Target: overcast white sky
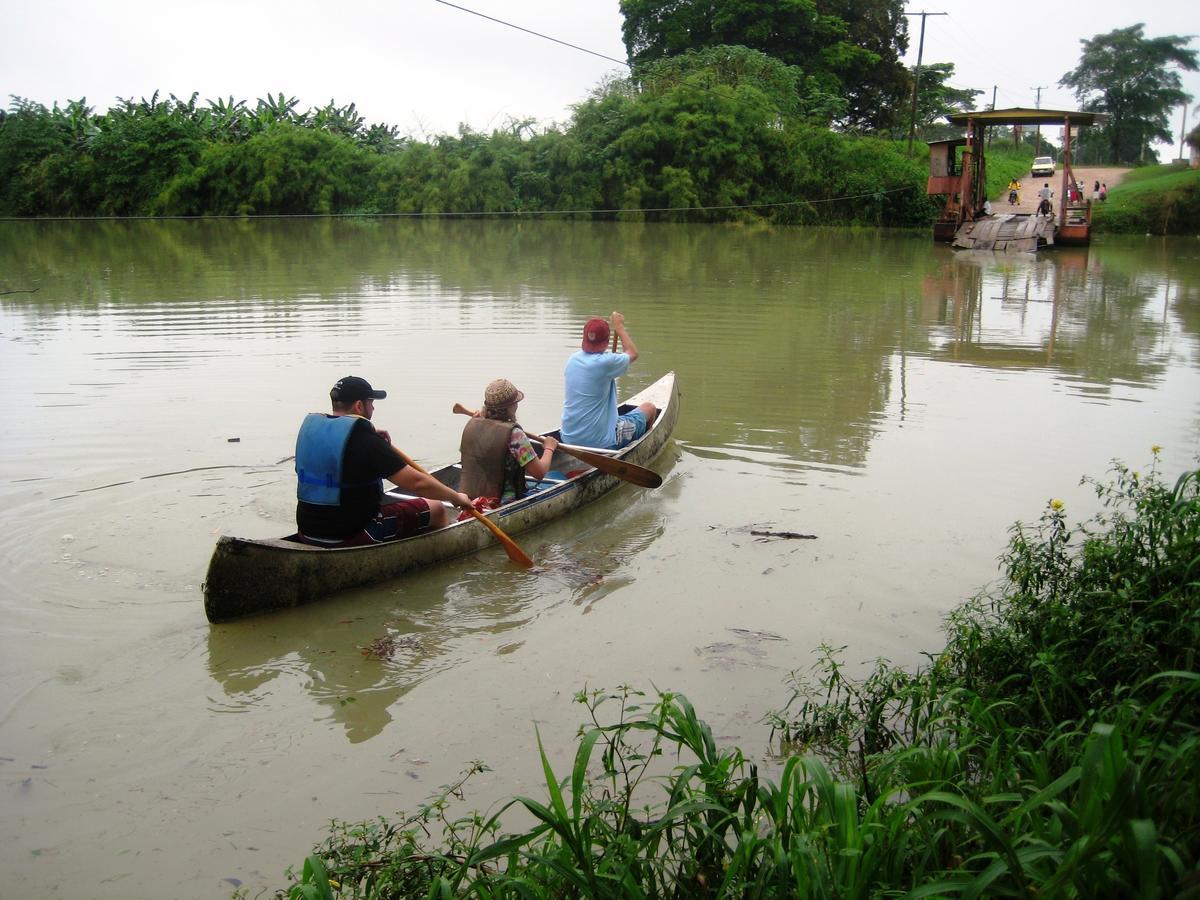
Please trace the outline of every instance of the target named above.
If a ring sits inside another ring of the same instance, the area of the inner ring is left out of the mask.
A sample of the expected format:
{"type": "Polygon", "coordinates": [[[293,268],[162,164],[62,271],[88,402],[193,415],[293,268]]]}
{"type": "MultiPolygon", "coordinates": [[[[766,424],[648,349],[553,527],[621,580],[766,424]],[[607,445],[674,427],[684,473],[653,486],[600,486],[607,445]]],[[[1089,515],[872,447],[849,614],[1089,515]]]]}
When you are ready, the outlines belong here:
{"type": "MultiPolygon", "coordinates": [[[[195,90],[201,101],[232,96],[253,106],[257,98],[281,92],[299,98],[301,107],[355,103],[368,122],[387,122],[416,137],[454,132],[461,121],[481,130],[503,126],[510,118],[560,122],[607,74],[625,71],[615,64],[428,0],[212,0],[185,4],[163,0],[0,0],[4,37],[0,60],[0,101],[16,94],[48,105],[84,96],[100,112],[120,97],[147,98],[156,90],[186,98],[195,90]]],[[[989,104],[995,84],[998,108],[1034,105],[1039,84],[1044,108],[1075,108],[1075,98],[1056,82],[1079,61],[1080,39],[1144,21],[1147,36],[1200,34],[1200,18],[1194,0],[1095,0],[1089,5],[1038,0],[1013,0],[993,4],[972,0],[908,7],[912,11],[947,12],[927,19],[923,62],[955,62],[955,86],[986,90],[979,105],[989,104]]],[[[458,4],[620,60],[624,58],[618,0],[454,0],[458,4]]],[[[1194,97],[1187,118],[1189,130],[1200,118],[1191,108],[1200,101],[1200,73],[1184,73],[1184,86],[1194,97]]],[[[1171,115],[1176,144],[1158,148],[1163,160],[1177,156],[1181,109],[1171,115]]],[[[912,16],[909,65],[916,62],[920,18],[912,16]]]]}

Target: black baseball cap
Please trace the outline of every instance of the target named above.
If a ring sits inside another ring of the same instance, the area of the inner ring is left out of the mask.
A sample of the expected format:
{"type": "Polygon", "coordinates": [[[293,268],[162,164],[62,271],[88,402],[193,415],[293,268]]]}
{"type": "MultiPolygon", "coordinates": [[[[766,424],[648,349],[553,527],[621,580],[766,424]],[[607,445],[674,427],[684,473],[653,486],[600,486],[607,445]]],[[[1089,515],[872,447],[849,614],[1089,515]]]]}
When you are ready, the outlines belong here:
{"type": "Polygon", "coordinates": [[[359,376],[347,376],[338,380],[331,390],[330,395],[331,400],[335,402],[350,403],[361,400],[372,399],[384,399],[387,395],[386,391],[373,389],[369,382],[359,376]]]}

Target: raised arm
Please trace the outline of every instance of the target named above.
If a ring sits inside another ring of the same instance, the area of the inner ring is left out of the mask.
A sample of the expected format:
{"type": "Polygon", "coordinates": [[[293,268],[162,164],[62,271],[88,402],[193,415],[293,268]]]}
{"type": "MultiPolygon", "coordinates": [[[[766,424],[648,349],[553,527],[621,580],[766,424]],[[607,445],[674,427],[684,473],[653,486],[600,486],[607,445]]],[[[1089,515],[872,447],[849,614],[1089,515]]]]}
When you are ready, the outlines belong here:
{"type": "Polygon", "coordinates": [[[630,363],[634,362],[638,357],[638,350],[624,326],[624,317],[620,312],[614,311],[611,317],[611,323],[613,331],[620,339],[623,351],[630,356],[630,363]]]}

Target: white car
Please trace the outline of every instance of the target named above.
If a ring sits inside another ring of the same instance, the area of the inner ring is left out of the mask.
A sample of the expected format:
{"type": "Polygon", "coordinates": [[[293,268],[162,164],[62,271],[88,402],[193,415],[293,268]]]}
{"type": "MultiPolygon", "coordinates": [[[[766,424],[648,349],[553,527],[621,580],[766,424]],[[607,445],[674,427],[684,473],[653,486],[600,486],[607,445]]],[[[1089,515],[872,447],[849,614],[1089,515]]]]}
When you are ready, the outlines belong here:
{"type": "Polygon", "coordinates": [[[1031,168],[1031,175],[1034,177],[1048,177],[1055,175],[1055,163],[1053,158],[1049,156],[1043,156],[1034,158],[1031,168]]]}

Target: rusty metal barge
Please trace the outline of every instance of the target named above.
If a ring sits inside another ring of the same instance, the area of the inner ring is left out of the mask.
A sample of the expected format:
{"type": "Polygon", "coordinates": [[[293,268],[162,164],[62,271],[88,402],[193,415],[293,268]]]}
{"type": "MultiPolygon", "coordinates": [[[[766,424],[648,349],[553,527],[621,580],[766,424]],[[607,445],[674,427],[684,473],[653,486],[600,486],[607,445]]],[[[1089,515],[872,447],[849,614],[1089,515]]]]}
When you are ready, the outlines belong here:
{"type": "Polygon", "coordinates": [[[1078,191],[1071,163],[1071,138],[1077,128],[1103,122],[1104,114],[1076,111],[1014,108],[968,112],[947,116],[948,121],[965,129],[964,137],[930,143],[930,174],[927,184],[927,195],[945,197],[942,213],[934,225],[934,239],[964,249],[1031,252],[1057,244],[1086,245],[1090,242],[1092,204],[1085,191],[1078,191]],[[1064,134],[1057,208],[1049,215],[990,212],[986,190],[985,130],[990,126],[1027,126],[1062,126],[1064,134]]]}

